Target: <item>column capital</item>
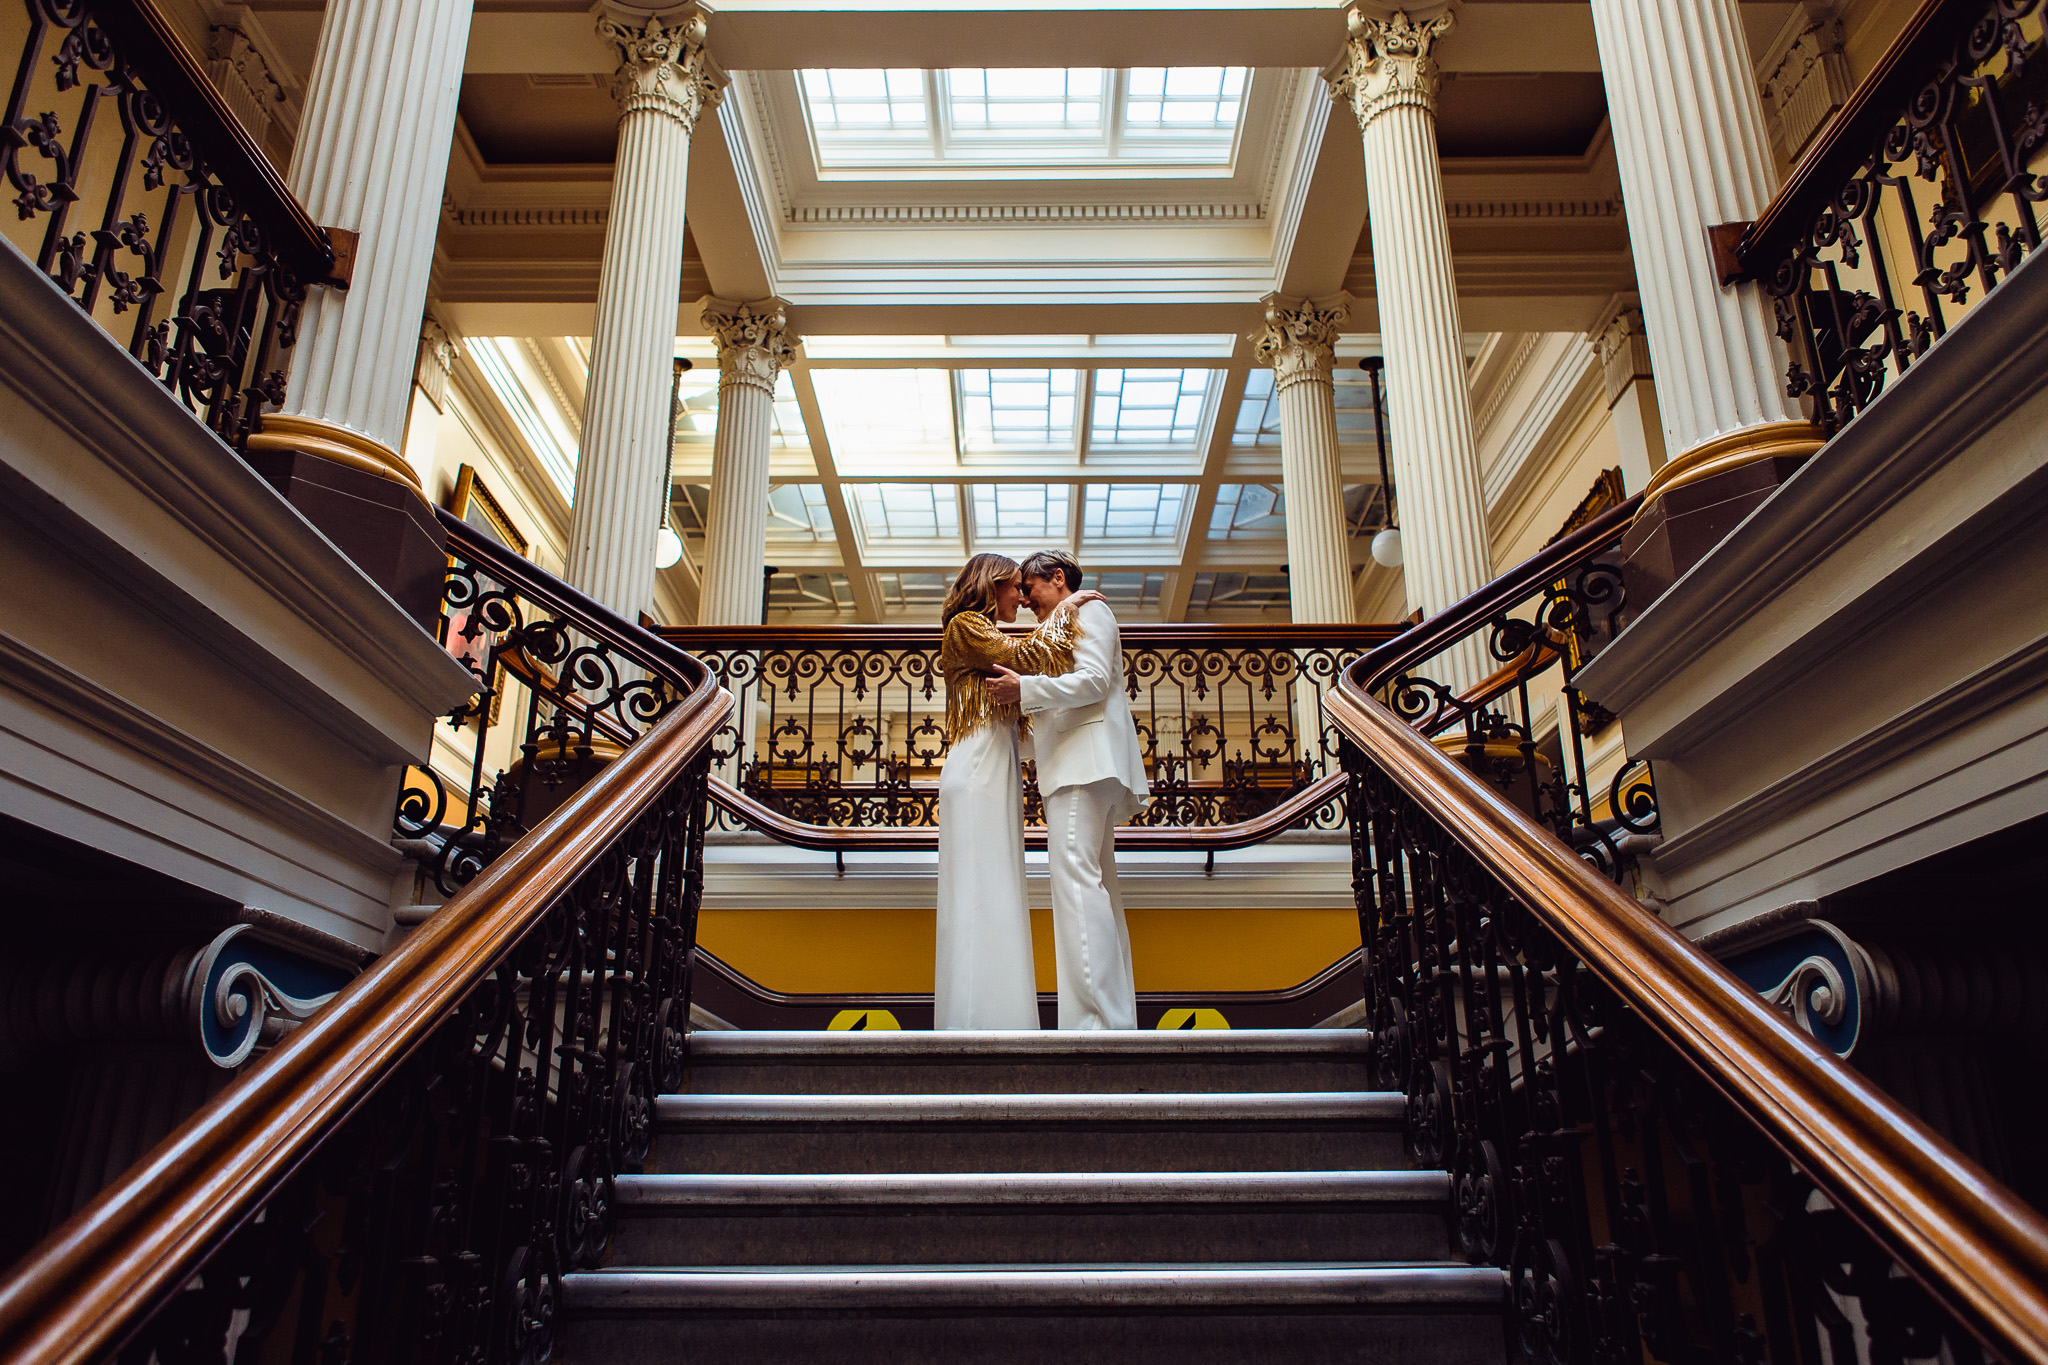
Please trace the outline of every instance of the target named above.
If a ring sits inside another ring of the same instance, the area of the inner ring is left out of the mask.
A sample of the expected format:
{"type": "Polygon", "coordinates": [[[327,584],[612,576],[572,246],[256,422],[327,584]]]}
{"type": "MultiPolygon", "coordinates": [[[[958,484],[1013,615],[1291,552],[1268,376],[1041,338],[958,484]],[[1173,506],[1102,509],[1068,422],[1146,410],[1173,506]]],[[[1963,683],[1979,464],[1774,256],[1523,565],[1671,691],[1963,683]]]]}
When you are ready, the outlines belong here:
{"type": "Polygon", "coordinates": [[[1351,297],[1346,291],[1317,299],[1304,299],[1275,294],[1264,297],[1264,326],[1255,336],[1255,358],[1274,369],[1276,392],[1299,382],[1315,379],[1331,383],[1335,346],[1342,326],[1348,318],[1351,297]]]}
{"type": "Polygon", "coordinates": [[[1350,105],[1362,130],[1389,109],[1405,106],[1420,107],[1434,114],[1441,76],[1433,54],[1434,46],[1455,26],[1454,10],[1447,6],[1424,6],[1423,13],[1435,8],[1434,16],[1415,20],[1407,9],[1386,9],[1355,3],[1346,14],[1348,38],[1340,71],[1329,80],[1333,97],[1350,105]]]}
{"type": "Polygon", "coordinates": [[[1652,377],[1652,369],[1648,342],[1639,296],[1629,291],[1611,299],[1588,335],[1602,369],[1608,403],[1612,406],[1631,382],[1652,377]]]}
{"type": "Polygon", "coordinates": [[[793,359],[795,338],[789,333],[784,301],[776,297],[747,303],[707,297],[702,302],[702,321],[717,343],[722,383],[748,384],[772,394],[778,375],[793,359]]]}
{"type": "Polygon", "coordinates": [[[621,59],[610,86],[623,114],[645,109],[667,114],[692,133],[699,118],[715,106],[729,80],[712,59],[706,45],[706,24],[703,12],[695,7],[651,13],[617,4],[605,4],[596,23],[599,36],[615,46],[621,59]]]}

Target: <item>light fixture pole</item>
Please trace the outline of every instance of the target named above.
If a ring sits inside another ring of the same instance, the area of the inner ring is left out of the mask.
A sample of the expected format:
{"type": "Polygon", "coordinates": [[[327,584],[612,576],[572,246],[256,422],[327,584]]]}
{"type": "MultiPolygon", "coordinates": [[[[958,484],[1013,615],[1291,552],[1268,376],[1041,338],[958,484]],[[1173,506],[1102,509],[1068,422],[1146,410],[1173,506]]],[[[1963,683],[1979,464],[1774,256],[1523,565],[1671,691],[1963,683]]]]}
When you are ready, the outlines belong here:
{"type": "Polygon", "coordinates": [[[1375,438],[1381,476],[1382,491],[1386,509],[1386,525],[1374,538],[1369,549],[1373,559],[1384,567],[1399,568],[1402,562],[1400,536],[1396,516],[1394,483],[1391,476],[1384,425],[1382,374],[1385,362],[1383,356],[1367,356],[1360,360],[1358,367],[1368,375],[1372,394],[1375,438]]]}

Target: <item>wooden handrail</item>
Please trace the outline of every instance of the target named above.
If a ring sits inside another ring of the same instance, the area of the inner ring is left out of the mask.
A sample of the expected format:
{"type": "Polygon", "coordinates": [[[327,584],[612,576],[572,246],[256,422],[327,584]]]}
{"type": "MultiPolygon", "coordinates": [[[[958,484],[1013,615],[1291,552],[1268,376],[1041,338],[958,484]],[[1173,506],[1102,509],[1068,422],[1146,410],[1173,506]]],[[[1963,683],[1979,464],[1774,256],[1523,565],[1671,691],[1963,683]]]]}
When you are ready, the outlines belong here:
{"type": "Polygon", "coordinates": [[[104,0],[93,7],[92,17],[118,39],[124,57],[200,148],[208,167],[239,197],[243,211],[250,211],[273,238],[273,244],[309,284],[325,281],[336,266],[336,253],[328,235],[290,189],[270,159],[239,120],[165,15],[152,0],[104,0]]]}
{"type": "Polygon", "coordinates": [[[701,663],[555,580],[445,512],[439,513],[461,555],[674,683],[683,699],[608,767],[487,868],[399,947],[385,955],[233,1086],[200,1110],[29,1253],[0,1286],[0,1359],[12,1365],[85,1365],[109,1355],[198,1270],[208,1255],[254,1212],[498,964],[580,874],[712,741],[734,706],[701,663]]]}
{"type": "MultiPolygon", "coordinates": [[[[1374,650],[1353,665],[1349,673],[1363,679],[1366,691],[1374,692],[1413,665],[1440,652],[1475,632],[1497,613],[1522,601],[1545,585],[1563,577],[1605,542],[1618,536],[1632,520],[1641,502],[1640,493],[1614,506],[1571,533],[1559,538],[1502,576],[1374,650]]],[[[1499,678],[1498,672],[1476,686],[1478,692],[1499,678]]]]}
{"type": "Polygon", "coordinates": [[[1571,849],[1398,720],[1368,691],[1368,661],[1360,661],[1325,698],[1326,713],[1362,754],[1422,807],[1625,1002],[1995,1353],[2010,1361],[2048,1361],[2048,1221],[1785,1017],[1656,915],[1585,864],[1571,849]]]}
{"type": "MultiPolygon", "coordinates": [[[[1347,648],[1372,649],[1412,629],[1406,622],[1326,625],[1282,623],[1136,623],[1120,624],[1120,634],[1126,648],[1347,648]]],[[[654,627],[656,635],[691,652],[725,649],[772,648],[815,648],[850,651],[939,647],[940,627],[935,623],[916,624],[654,627]]]]}
{"type": "MultiPolygon", "coordinates": [[[[1312,783],[1263,814],[1241,822],[1207,826],[1119,826],[1114,833],[1118,849],[1170,851],[1228,851],[1264,843],[1343,796],[1345,778],[1334,773],[1312,783]]],[[[774,810],[715,776],[710,779],[711,799],[755,830],[792,846],[837,853],[864,851],[934,851],[938,846],[937,826],[897,827],[849,827],[817,825],[799,821],[774,810]]],[[[1043,826],[1026,826],[1026,848],[1044,849],[1046,836],[1043,826]]]]}
{"type": "Polygon", "coordinates": [[[1924,0],[1874,67],[1827,124],[1753,223],[1749,224],[1732,249],[1747,279],[1765,279],[1800,236],[1809,230],[1822,207],[1836,196],[1874,150],[1885,129],[1900,118],[1914,89],[1931,78],[1930,64],[1954,44],[1985,8],[1981,0],[1924,0]]]}

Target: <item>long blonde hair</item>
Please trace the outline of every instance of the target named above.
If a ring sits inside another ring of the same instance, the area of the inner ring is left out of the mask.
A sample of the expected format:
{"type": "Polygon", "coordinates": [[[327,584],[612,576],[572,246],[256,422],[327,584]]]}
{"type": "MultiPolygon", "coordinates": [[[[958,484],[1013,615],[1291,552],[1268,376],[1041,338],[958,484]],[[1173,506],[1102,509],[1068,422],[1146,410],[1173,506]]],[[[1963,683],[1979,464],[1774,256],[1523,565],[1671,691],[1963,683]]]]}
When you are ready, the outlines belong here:
{"type": "Polygon", "coordinates": [[[969,558],[947,593],[942,610],[942,626],[950,623],[956,615],[970,611],[993,617],[997,604],[996,589],[999,584],[1018,572],[1018,563],[1008,557],[993,553],[982,553],[969,558]]]}

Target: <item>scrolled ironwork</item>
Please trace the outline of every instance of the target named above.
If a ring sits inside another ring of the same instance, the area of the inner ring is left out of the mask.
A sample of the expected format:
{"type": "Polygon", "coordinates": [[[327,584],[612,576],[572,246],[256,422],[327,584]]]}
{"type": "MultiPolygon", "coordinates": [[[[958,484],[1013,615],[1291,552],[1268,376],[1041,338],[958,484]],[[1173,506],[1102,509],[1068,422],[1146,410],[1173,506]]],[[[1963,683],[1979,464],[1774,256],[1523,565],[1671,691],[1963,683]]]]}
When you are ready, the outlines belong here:
{"type": "Polygon", "coordinates": [[[241,450],[265,411],[284,402],[286,366],[309,285],[325,279],[335,263],[331,244],[291,197],[148,0],[28,0],[25,38],[0,133],[0,169],[13,193],[9,238],[63,291],[228,444],[241,450]]]}

